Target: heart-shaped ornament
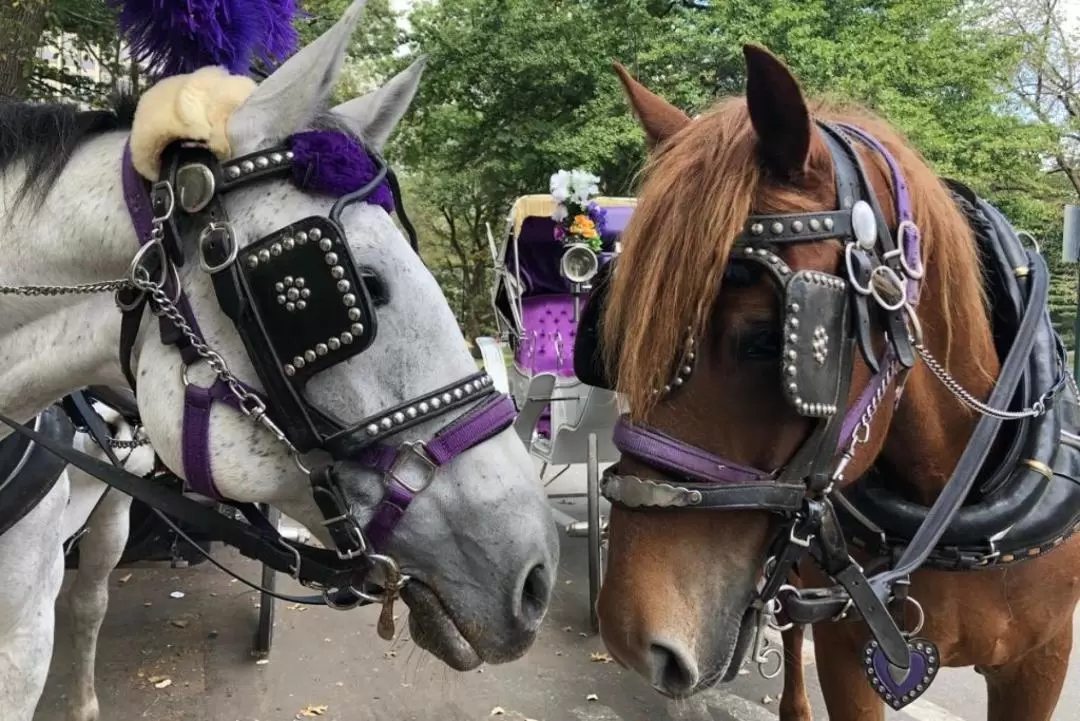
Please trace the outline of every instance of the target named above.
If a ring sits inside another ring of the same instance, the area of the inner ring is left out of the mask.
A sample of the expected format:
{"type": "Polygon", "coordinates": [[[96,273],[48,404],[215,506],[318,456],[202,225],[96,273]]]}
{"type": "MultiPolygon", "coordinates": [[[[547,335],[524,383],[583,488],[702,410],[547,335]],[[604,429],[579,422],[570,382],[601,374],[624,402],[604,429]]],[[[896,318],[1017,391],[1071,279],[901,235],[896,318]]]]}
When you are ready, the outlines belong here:
{"type": "Polygon", "coordinates": [[[921,696],[930,686],[940,667],[940,656],[937,648],[930,640],[915,638],[908,641],[910,656],[910,667],[904,670],[890,663],[876,640],[870,640],[864,649],[863,663],[870,685],[886,703],[896,710],[900,710],[921,696]]]}

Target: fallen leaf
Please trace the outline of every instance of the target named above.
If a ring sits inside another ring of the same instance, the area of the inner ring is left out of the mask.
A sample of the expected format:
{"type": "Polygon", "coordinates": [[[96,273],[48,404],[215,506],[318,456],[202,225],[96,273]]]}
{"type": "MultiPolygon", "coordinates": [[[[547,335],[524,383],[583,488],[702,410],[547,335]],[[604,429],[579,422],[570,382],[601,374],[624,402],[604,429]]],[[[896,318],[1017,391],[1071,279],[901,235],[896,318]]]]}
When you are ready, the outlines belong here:
{"type": "Polygon", "coordinates": [[[190,622],[184,619],[173,619],[169,621],[171,625],[178,628],[187,628],[190,622]]]}
{"type": "Polygon", "coordinates": [[[598,695],[594,693],[591,693],[586,696],[586,701],[597,701],[598,699],[598,695]]]}
{"type": "Polygon", "coordinates": [[[256,665],[265,665],[269,663],[269,659],[264,658],[256,660],[256,665]]]}
{"type": "Polygon", "coordinates": [[[581,637],[586,638],[588,637],[588,634],[584,632],[579,632],[579,634],[577,634],[581,637]]]}
{"type": "Polygon", "coordinates": [[[169,594],[171,598],[175,599],[179,599],[184,598],[186,594],[181,591],[174,591],[169,594]]]}
{"type": "Polygon", "coordinates": [[[300,714],[306,717],[311,717],[320,716],[326,713],[328,706],[324,704],[319,705],[311,705],[307,706],[300,711],[300,714]]]}
{"type": "Polygon", "coordinates": [[[747,669],[743,668],[738,670],[738,675],[742,676],[743,675],[749,675],[750,673],[751,672],[747,669]]]}
{"type": "Polygon", "coordinates": [[[285,607],[289,610],[302,611],[307,611],[307,606],[297,603],[295,603],[285,607]]]}
{"type": "Polygon", "coordinates": [[[762,699],[762,703],[766,705],[770,704],[775,700],[769,695],[765,695],[762,699]]]}
{"type": "Polygon", "coordinates": [[[339,681],[335,685],[338,687],[343,687],[344,685],[344,683],[339,681]]]}
{"type": "Polygon", "coordinates": [[[501,706],[496,706],[490,711],[489,716],[500,716],[505,715],[505,711],[501,706]]]}
{"type": "Polygon", "coordinates": [[[396,651],[391,650],[389,651],[384,652],[384,658],[388,659],[395,658],[397,655],[396,651]]]}
{"type": "Polygon", "coordinates": [[[602,652],[594,652],[590,654],[590,659],[592,662],[603,663],[612,663],[613,659],[608,653],[602,652]]]}
{"type": "Polygon", "coordinates": [[[118,584],[121,585],[126,584],[132,577],[132,573],[127,573],[118,580],[118,584]]]}
{"type": "Polygon", "coordinates": [[[566,626],[561,629],[565,632],[570,632],[572,631],[572,627],[570,626],[566,626]]]}
{"type": "Polygon", "coordinates": [[[152,602],[148,601],[145,601],[143,604],[144,607],[150,607],[152,606],[152,602]]]}
{"type": "Polygon", "coordinates": [[[564,655],[562,651],[558,650],[557,649],[554,653],[555,656],[562,656],[564,655]]]}
{"type": "Polygon", "coordinates": [[[151,676],[147,679],[150,683],[155,684],[160,682],[168,678],[167,676],[163,675],[155,675],[151,676]]]}
{"type": "Polygon", "coordinates": [[[154,684],[155,689],[163,689],[168,687],[172,685],[172,679],[166,678],[154,684]]]}

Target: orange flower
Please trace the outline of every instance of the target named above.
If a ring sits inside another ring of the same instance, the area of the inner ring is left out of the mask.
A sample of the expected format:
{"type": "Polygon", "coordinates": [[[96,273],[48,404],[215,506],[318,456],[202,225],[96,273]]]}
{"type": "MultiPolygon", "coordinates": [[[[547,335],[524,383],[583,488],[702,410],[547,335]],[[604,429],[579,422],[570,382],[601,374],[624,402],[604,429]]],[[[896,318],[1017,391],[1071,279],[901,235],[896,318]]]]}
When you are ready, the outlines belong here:
{"type": "Polygon", "coordinates": [[[594,221],[586,215],[580,214],[575,217],[570,229],[571,234],[577,235],[589,239],[597,237],[597,233],[594,221]]]}

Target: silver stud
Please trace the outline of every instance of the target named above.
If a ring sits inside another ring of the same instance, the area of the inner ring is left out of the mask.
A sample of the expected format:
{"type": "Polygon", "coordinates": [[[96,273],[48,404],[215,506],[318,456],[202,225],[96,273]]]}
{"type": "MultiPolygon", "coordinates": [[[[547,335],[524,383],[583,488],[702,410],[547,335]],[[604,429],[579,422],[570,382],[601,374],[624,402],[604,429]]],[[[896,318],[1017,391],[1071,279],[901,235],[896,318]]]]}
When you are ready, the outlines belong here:
{"type": "Polygon", "coordinates": [[[284,283],[279,281],[280,282],[276,282],[274,287],[277,292],[282,294],[285,290],[285,285],[284,283]]]}
{"type": "Polygon", "coordinates": [[[409,419],[414,419],[418,416],[418,412],[416,406],[410,406],[405,410],[405,414],[409,419]]]}
{"type": "Polygon", "coordinates": [[[294,159],[294,152],[290,150],[285,152],[285,155],[286,159],[290,160],[294,159]]]}
{"type": "Polygon", "coordinates": [[[309,298],[311,295],[311,290],[307,288],[303,288],[300,290],[300,294],[302,298],[309,298]]]}
{"type": "Polygon", "coordinates": [[[791,223],[791,228],[792,232],[798,233],[803,230],[803,224],[800,220],[796,220],[791,223]]]}
{"type": "Polygon", "coordinates": [[[794,349],[789,349],[786,354],[787,358],[792,361],[797,360],[797,351],[794,349]]]}
{"type": "Polygon", "coordinates": [[[362,315],[360,309],[355,307],[348,308],[348,318],[352,321],[356,321],[360,320],[362,315]]]}
{"type": "Polygon", "coordinates": [[[750,231],[752,235],[759,236],[763,234],[764,230],[764,226],[760,223],[755,223],[751,225],[750,231]]]}
{"type": "Polygon", "coordinates": [[[287,299],[293,301],[297,300],[299,297],[299,292],[295,287],[291,287],[287,289],[286,295],[287,299]]]}
{"type": "Polygon", "coordinates": [[[297,277],[294,282],[294,285],[298,288],[304,288],[306,284],[306,280],[302,277],[297,277]]]}
{"type": "Polygon", "coordinates": [[[319,241],[319,246],[321,250],[325,251],[329,251],[333,245],[330,240],[325,238],[319,241]]]}
{"type": "Polygon", "coordinates": [[[322,231],[318,228],[312,228],[308,233],[311,240],[319,241],[322,237],[322,231]]]}
{"type": "Polygon", "coordinates": [[[325,356],[329,351],[328,346],[323,343],[317,343],[315,347],[316,354],[320,356],[325,356]]]}
{"type": "Polygon", "coordinates": [[[296,372],[296,368],[291,364],[285,364],[283,368],[284,371],[287,376],[294,376],[296,372]]]}
{"type": "Polygon", "coordinates": [[[797,302],[793,302],[789,304],[788,309],[790,312],[795,313],[799,312],[800,308],[799,304],[797,302]]]}
{"type": "Polygon", "coordinates": [[[467,382],[463,387],[464,392],[468,394],[472,393],[474,389],[473,382],[467,382]]]}
{"type": "Polygon", "coordinates": [[[364,330],[364,326],[359,323],[355,323],[351,325],[350,329],[353,334],[357,336],[362,336],[364,330]]]}
{"type": "Polygon", "coordinates": [[[247,258],[247,263],[248,267],[253,269],[257,267],[259,263],[258,258],[254,255],[248,255],[247,258]]]}
{"type": "Polygon", "coordinates": [[[681,387],[684,383],[684,379],[682,377],[678,377],[673,380],[673,385],[677,387],[681,387]]]}
{"type": "Polygon", "coordinates": [[[286,275],[283,279],[283,281],[286,286],[290,286],[294,285],[295,281],[294,277],[290,275],[286,275]]]}
{"type": "Polygon", "coordinates": [[[792,382],[788,384],[788,388],[789,392],[793,393],[793,394],[797,392],[798,388],[798,387],[797,383],[793,382],[792,382]]]}
{"type": "Polygon", "coordinates": [[[693,351],[691,351],[687,353],[687,360],[693,362],[697,354],[693,351]]]}
{"type": "Polygon", "coordinates": [[[788,320],[789,325],[793,328],[798,328],[799,326],[799,319],[794,317],[793,317],[788,320]]]}
{"type": "Polygon", "coordinates": [[[226,170],[226,174],[229,179],[234,179],[238,178],[241,174],[240,169],[234,165],[230,165],[226,170]]]}
{"type": "Polygon", "coordinates": [[[778,235],[783,232],[783,224],[778,221],[772,223],[771,228],[772,233],[778,235]]]}
{"type": "Polygon", "coordinates": [[[377,425],[373,423],[374,424],[370,424],[366,427],[366,431],[369,436],[373,436],[377,435],[379,430],[377,425]]]}
{"type": "Polygon", "coordinates": [[[672,389],[672,385],[668,384],[664,386],[664,392],[666,393],[670,393],[672,389]]]}
{"type": "Polygon", "coordinates": [[[441,399],[444,404],[448,404],[451,403],[453,398],[449,392],[442,393],[441,399]]]}
{"type": "Polygon", "coordinates": [[[405,422],[405,417],[402,412],[398,411],[393,414],[392,419],[394,423],[399,425],[405,422]]]}
{"type": "Polygon", "coordinates": [[[296,305],[294,302],[290,301],[285,304],[285,307],[288,312],[292,312],[296,310],[296,305]]]}
{"type": "Polygon", "coordinates": [[[788,337],[789,342],[793,343],[797,343],[798,339],[798,335],[795,333],[791,333],[788,337]]]}
{"type": "Polygon", "coordinates": [[[251,160],[245,160],[240,163],[240,167],[243,173],[250,173],[254,171],[255,167],[251,160]]]}
{"type": "Polygon", "coordinates": [[[348,332],[345,332],[340,335],[340,340],[342,344],[347,345],[351,344],[355,340],[352,334],[348,332]]]}
{"type": "Polygon", "coordinates": [[[267,157],[263,156],[260,156],[255,159],[255,165],[259,168],[265,168],[269,166],[269,161],[267,157]]]}
{"type": "Polygon", "coordinates": [[[300,369],[306,366],[306,362],[303,357],[299,356],[295,356],[293,360],[293,364],[296,368],[300,369]]]}
{"type": "Polygon", "coordinates": [[[454,398],[460,401],[464,396],[463,390],[459,388],[455,388],[452,393],[454,398]]]}
{"type": "Polygon", "coordinates": [[[330,252],[325,255],[325,260],[328,265],[333,266],[337,263],[338,257],[336,253],[330,252]]]}
{"type": "Polygon", "coordinates": [[[796,366],[794,365],[788,365],[785,369],[786,374],[789,376],[795,376],[797,371],[796,366]]]}
{"type": "Polygon", "coordinates": [[[821,226],[821,222],[817,219],[811,219],[809,222],[809,227],[812,231],[816,231],[820,230],[821,226]]]}
{"type": "Polygon", "coordinates": [[[335,350],[339,349],[341,345],[341,341],[336,337],[331,337],[333,338],[328,339],[327,344],[330,350],[335,350]]]}
{"type": "Polygon", "coordinates": [[[687,365],[687,366],[682,366],[681,371],[683,375],[689,375],[692,371],[692,367],[687,365]]]}
{"type": "Polygon", "coordinates": [[[277,294],[277,302],[282,305],[286,304],[286,302],[287,298],[283,295],[279,294],[278,296],[277,294]]]}
{"type": "Polygon", "coordinates": [[[425,401],[421,401],[417,407],[419,414],[426,414],[430,409],[429,404],[425,401]]]}
{"type": "Polygon", "coordinates": [[[296,244],[294,239],[291,237],[285,237],[282,242],[283,246],[286,250],[290,250],[294,249],[296,244]]]}
{"type": "Polygon", "coordinates": [[[392,421],[388,418],[384,418],[379,421],[380,427],[385,430],[389,430],[392,426],[392,421]]]}
{"type": "Polygon", "coordinates": [[[304,352],[304,358],[309,362],[314,362],[316,359],[316,354],[313,350],[309,349],[304,352]]]}
{"type": "Polygon", "coordinates": [[[258,252],[258,256],[260,261],[264,262],[268,262],[270,258],[270,252],[264,248],[258,252]]]}
{"type": "Polygon", "coordinates": [[[834,226],[834,221],[830,218],[824,218],[823,223],[825,230],[831,231],[834,226]]]}
{"type": "Polygon", "coordinates": [[[337,286],[336,286],[339,293],[345,293],[350,290],[351,285],[348,280],[343,279],[338,281],[337,286]]]}
{"type": "Polygon", "coordinates": [[[308,239],[308,235],[305,231],[301,231],[297,233],[296,240],[297,244],[302,246],[306,244],[308,239]]]}
{"type": "Polygon", "coordinates": [[[437,398],[432,398],[430,402],[431,408],[436,410],[440,408],[442,404],[441,399],[437,398]]]}
{"type": "Polygon", "coordinates": [[[350,293],[347,293],[341,297],[343,302],[345,306],[351,306],[355,305],[356,299],[354,295],[350,293]]]}
{"type": "Polygon", "coordinates": [[[280,164],[284,158],[281,153],[275,152],[270,154],[269,159],[275,164],[280,164]]]}
{"type": "Polygon", "coordinates": [[[331,276],[335,279],[341,279],[344,275],[344,269],[340,266],[335,266],[331,268],[331,276]]]}

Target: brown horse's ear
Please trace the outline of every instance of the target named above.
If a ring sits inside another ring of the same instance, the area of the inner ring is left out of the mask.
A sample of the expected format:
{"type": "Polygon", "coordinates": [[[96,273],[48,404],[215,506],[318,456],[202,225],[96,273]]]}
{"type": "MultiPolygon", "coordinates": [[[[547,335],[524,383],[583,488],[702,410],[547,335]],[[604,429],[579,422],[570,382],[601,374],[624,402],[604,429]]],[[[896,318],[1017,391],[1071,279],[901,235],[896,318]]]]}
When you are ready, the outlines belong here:
{"type": "Polygon", "coordinates": [[[746,99],[751,122],[758,137],[760,154],[767,167],[781,177],[797,176],[805,169],[810,150],[812,129],[809,111],[798,82],[787,67],[774,55],[762,46],[747,44],[742,46],[747,66],[746,99]]]}
{"type": "Polygon", "coordinates": [[[632,77],[623,65],[615,61],[614,68],[622,83],[634,113],[645,131],[650,149],[659,143],[673,135],[690,122],[690,118],[682,111],[648,89],[632,77]]]}

